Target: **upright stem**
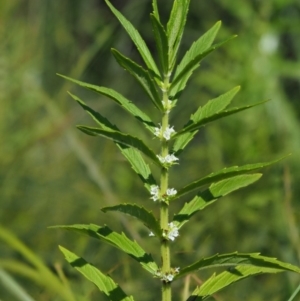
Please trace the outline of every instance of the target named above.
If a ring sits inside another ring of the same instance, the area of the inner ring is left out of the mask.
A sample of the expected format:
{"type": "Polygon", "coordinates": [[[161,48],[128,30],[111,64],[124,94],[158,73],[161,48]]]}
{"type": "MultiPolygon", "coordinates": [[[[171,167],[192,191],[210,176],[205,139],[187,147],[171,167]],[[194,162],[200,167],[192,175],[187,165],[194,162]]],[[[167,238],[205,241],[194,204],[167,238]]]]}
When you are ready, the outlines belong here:
{"type": "MultiPolygon", "coordinates": [[[[163,238],[161,242],[161,251],[162,269],[162,273],[167,275],[170,271],[171,267],[170,250],[169,241],[163,238]]],[[[169,206],[168,201],[160,201],[160,225],[162,230],[168,229],[169,219],[169,206]]],[[[169,173],[167,168],[162,168],[161,172],[160,187],[161,191],[161,195],[166,195],[168,187],[168,177],[169,173]]],[[[162,301],[171,301],[171,283],[163,281],[162,284],[162,301]]],[[[165,76],[164,80],[163,93],[163,102],[167,108],[168,103],[168,97],[169,77],[165,76]]],[[[165,111],[162,117],[162,133],[168,128],[169,124],[169,112],[165,111]]],[[[166,157],[169,151],[168,141],[163,139],[162,138],[161,147],[161,156],[166,157]]]]}

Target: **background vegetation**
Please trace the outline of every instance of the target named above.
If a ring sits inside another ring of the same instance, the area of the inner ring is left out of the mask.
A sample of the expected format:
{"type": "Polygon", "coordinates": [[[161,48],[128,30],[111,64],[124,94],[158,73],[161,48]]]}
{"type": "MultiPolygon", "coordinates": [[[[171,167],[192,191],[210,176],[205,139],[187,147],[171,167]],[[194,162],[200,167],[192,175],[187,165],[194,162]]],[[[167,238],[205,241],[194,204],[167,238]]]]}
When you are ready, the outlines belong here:
{"type": "MultiPolygon", "coordinates": [[[[94,287],[67,267],[56,245],[62,244],[88,259],[115,277],[128,294],[132,293],[144,300],[152,300],[161,294],[156,280],[147,280],[145,272],[136,273],[137,265],[117,251],[79,236],[55,230],[46,230],[49,225],[80,223],[108,224],[138,240],[147,234],[144,228],[132,220],[123,219],[121,215],[100,213],[101,207],[131,200],[138,203],[147,202],[149,197],[112,142],[83,135],[75,129],[75,124],[93,124],[86,115],[67,95],[66,90],[74,91],[91,106],[112,119],[121,129],[144,136],[145,132],[108,99],[76,87],[55,76],[56,72],[96,84],[111,87],[123,93],[141,107],[153,112],[150,102],[146,101],[143,92],[127,74],[117,66],[109,50],[112,46],[137,60],[138,55],[128,37],[102,1],[65,0],[61,1],[12,0],[0,2],[0,144],[0,185],[1,189],[0,232],[0,300],[71,300],[55,288],[55,281],[47,278],[47,272],[38,268],[20,243],[22,242],[38,256],[50,270],[54,271],[67,287],[68,283],[80,300],[105,300],[94,287]],[[18,237],[20,241],[12,239],[7,231],[18,237]],[[19,289],[9,289],[13,283],[19,289]],[[23,297],[16,296],[17,290],[23,297]],[[30,270],[37,272],[31,275],[30,270]]],[[[272,100],[265,105],[207,126],[187,150],[187,155],[178,167],[174,168],[172,187],[180,187],[197,176],[232,165],[271,160],[292,152],[290,157],[265,171],[263,179],[253,186],[235,193],[198,216],[182,232],[174,251],[174,265],[182,266],[201,256],[238,250],[242,252],[260,251],[265,255],[276,257],[300,266],[299,214],[300,180],[300,80],[300,4],[297,0],[242,1],[220,0],[203,1],[193,0],[191,6],[182,51],[195,39],[220,19],[224,22],[219,37],[237,33],[239,37],[208,57],[194,77],[171,118],[182,125],[193,111],[208,100],[240,84],[243,88],[234,101],[237,105],[268,99],[272,100]]],[[[216,296],[216,300],[261,300],[287,300],[299,282],[298,276],[285,273],[255,277],[240,283],[216,296]]],[[[142,33],[151,48],[155,47],[148,17],[151,10],[151,0],[112,0],[113,4],[125,14],[142,33]]],[[[178,300],[184,297],[189,284],[192,288],[208,275],[198,274],[178,284],[178,300]]],[[[172,0],[158,1],[166,21],[172,0]]],[[[156,247],[143,240],[142,245],[155,252],[156,247]]]]}

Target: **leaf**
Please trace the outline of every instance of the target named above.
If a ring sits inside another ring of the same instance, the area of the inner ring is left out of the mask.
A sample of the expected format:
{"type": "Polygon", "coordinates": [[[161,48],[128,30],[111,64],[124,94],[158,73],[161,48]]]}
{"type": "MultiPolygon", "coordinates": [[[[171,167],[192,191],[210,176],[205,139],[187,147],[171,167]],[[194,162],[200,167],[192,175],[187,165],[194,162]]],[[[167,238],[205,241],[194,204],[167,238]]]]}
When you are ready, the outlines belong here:
{"type": "Polygon", "coordinates": [[[188,132],[192,132],[197,130],[201,127],[213,121],[232,115],[237,113],[254,107],[263,104],[267,102],[268,101],[264,101],[262,102],[256,103],[251,105],[243,106],[245,107],[234,108],[229,110],[225,110],[208,117],[204,118],[199,121],[195,123],[192,123],[186,126],[181,130],[174,135],[171,139],[177,138],[178,137],[183,134],[188,132]]]}
{"type": "MultiPolygon", "coordinates": [[[[142,111],[137,107],[129,100],[124,97],[124,96],[117,92],[112,89],[107,88],[89,84],[81,81],[76,80],[66,76],[60,74],[56,74],[63,78],[68,80],[80,86],[90,90],[99,94],[104,95],[108,97],[114,101],[136,118],[136,119],[140,121],[144,124],[147,129],[154,133],[155,124],[152,121],[149,116],[142,111]]],[[[73,97],[72,94],[70,94],[77,102],[78,100],[73,97]]],[[[81,101],[81,104],[79,101],[80,106],[83,101],[81,101]]]]}
{"type": "Polygon", "coordinates": [[[138,175],[144,184],[144,185],[149,192],[152,185],[156,185],[156,182],[153,176],[149,167],[145,162],[139,151],[131,147],[127,147],[127,146],[121,144],[117,144],[122,153],[130,163],[132,168],[138,175]]]}
{"type": "MultiPolygon", "coordinates": [[[[218,113],[226,108],[231,102],[233,98],[239,90],[241,86],[237,86],[224,94],[221,95],[216,98],[209,100],[203,107],[199,107],[197,111],[191,115],[189,122],[184,126],[186,127],[194,123],[200,122],[202,119],[210,117],[218,113]]],[[[192,139],[197,132],[198,131],[188,132],[178,137],[175,141],[173,148],[173,153],[178,156],[182,151],[192,139]]]]}
{"type": "MultiPolygon", "coordinates": [[[[148,191],[152,185],[156,185],[156,182],[153,176],[149,167],[145,162],[139,151],[133,148],[126,145],[115,142],[117,146],[126,159],[129,161],[133,169],[138,175],[144,184],[148,191]]],[[[116,126],[111,124],[108,120],[98,113],[92,110],[92,109],[85,105],[85,103],[76,96],[69,93],[73,97],[92,117],[104,130],[119,130],[116,126]]]]}
{"type": "Polygon", "coordinates": [[[105,275],[99,270],[91,264],[87,262],[82,258],[73,253],[61,246],[59,246],[60,251],[64,254],[65,258],[71,265],[73,267],[89,280],[96,285],[99,289],[101,291],[108,296],[109,300],[114,301],[132,301],[134,300],[132,296],[128,297],[119,286],[119,285],[114,282],[110,277],[105,275]]]}
{"type": "MultiPolygon", "coordinates": [[[[218,21],[215,25],[204,34],[196,41],[194,42],[190,48],[186,53],[182,59],[176,70],[174,78],[175,77],[177,77],[187,65],[187,64],[197,56],[202,53],[203,53],[210,48],[218,32],[221,25],[221,21],[218,21]]],[[[176,95],[182,90],[183,90],[187,82],[193,71],[193,70],[183,78],[181,82],[176,85],[173,85],[173,90],[172,88],[171,94],[174,98],[178,98],[176,95]]],[[[197,67],[199,66],[195,66],[195,70],[197,67]]],[[[175,3],[174,1],[174,5],[175,7],[175,3]]]]}
{"type": "Polygon", "coordinates": [[[111,50],[114,56],[118,63],[132,75],[133,75],[140,84],[142,87],[146,92],[152,101],[155,106],[161,111],[163,110],[163,106],[162,103],[161,98],[155,84],[150,75],[149,72],[142,68],[142,67],[123,55],[115,49],[111,50]]]}
{"type": "Polygon", "coordinates": [[[118,205],[109,207],[105,207],[101,209],[103,212],[114,211],[119,211],[134,217],[138,219],[143,222],[145,226],[149,228],[157,237],[161,237],[161,230],[160,226],[158,222],[152,213],[148,211],[144,208],[134,204],[120,204],[122,205],[118,205]]]}
{"type": "Polygon", "coordinates": [[[151,159],[159,166],[161,166],[161,164],[154,152],[145,145],[143,141],[133,136],[117,131],[107,130],[103,130],[98,128],[94,128],[85,126],[77,126],[77,128],[88,135],[94,136],[98,135],[109,139],[114,141],[114,142],[129,146],[137,149],[143,153],[151,159]]]}
{"type": "Polygon", "coordinates": [[[160,74],[156,65],[146,44],[139,33],[134,27],[108,0],[105,0],[106,3],[117,18],[120,22],[134,43],[135,44],[147,67],[153,71],[158,78],[160,78],[160,74]]]}
{"type": "Polygon", "coordinates": [[[174,65],[176,60],[176,56],[179,48],[185,25],[189,6],[190,0],[174,0],[169,20],[167,24],[167,31],[169,50],[169,65],[172,69],[174,65]]]}
{"type": "Polygon", "coordinates": [[[50,228],[57,228],[64,229],[80,233],[107,243],[121,250],[133,258],[141,264],[143,268],[152,274],[156,273],[158,268],[156,263],[153,260],[151,255],[146,253],[139,245],[136,241],[130,240],[124,233],[120,234],[116,233],[106,226],[102,227],[92,224],[87,225],[81,224],[77,224],[73,225],[64,225],[54,226],[50,228]]]}
{"type": "Polygon", "coordinates": [[[245,187],[259,180],[262,174],[258,173],[257,174],[243,175],[236,176],[231,178],[220,181],[221,182],[214,183],[207,189],[202,192],[199,192],[191,201],[186,203],[179,213],[174,216],[173,220],[176,224],[178,228],[181,228],[185,223],[189,221],[191,217],[199,211],[214,203],[215,201],[224,196],[243,187],[245,187]]]}
{"type": "Polygon", "coordinates": [[[152,26],[154,33],[156,44],[157,49],[159,56],[160,61],[164,75],[167,76],[169,67],[168,66],[169,61],[168,54],[168,41],[166,33],[163,26],[155,16],[155,15],[152,14],[150,15],[152,23],[152,26]]]}
{"type": "Polygon", "coordinates": [[[68,92],[71,97],[90,115],[96,123],[106,130],[114,130],[118,131],[118,130],[117,126],[113,125],[110,121],[97,112],[95,111],[84,103],[81,99],[69,92],[68,92]]]}
{"type": "MultiPolygon", "coordinates": [[[[225,266],[232,267],[218,275],[214,275],[202,284],[201,287],[197,287],[188,300],[191,301],[200,301],[205,299],[231,284],[251,276],[264,273],[277,273],[285,271],[290,271],[300,273],[300,269],[297,267],[287,263],[279,261],[275,258],[273,258],[262,256],[258,253],[246,254],[232,253],[230,254],[215,255],[214,257],[205,258],[194,264],[193,267],[197,267],[197,269],[202,269],[204,268],[225,266]]],[[[193,266],[191,266],[182,270],[175,278],[182,276],[185,272],[193,266]]]]}
{"type": "Polygon", "coordinates": [[[173,198],[172,200],[174,200],[181,196],[194,190],[195,189],[199,188],[204,185],[210,184],[215,182],[218,181],[234,177],[239,175],[246,174],[252,171],[260,169],[271,165],[283,159],[284,158],[281,158],[276,160],[268,162],[263,163],[249,164],[239,167],[238,166],[234,166],[227,168],[225,168],[221,170],[210,174],[186,186],[177,192],[177,193],[173,198]]]}
{"type": "Polygon", "coordinates": [[[153,0],[152,3],[153,10],[153,14],[156,18],[159,22],[160,21],[159,12],[157,2],[157,0],[153,0]]]}
{"type": "Polygon", "coordinates": [[[171,92],[172,88],[176,86],[179,82],[179,86],[181,86],[180,82],[183,81],[184,85],[185,85],[188,79],[192,74],[195,69],[198,68],[201,61],[204,58],[209,54],[223,45],[229,41],[236,37],[237,36],[232,36],[226,40],[213,46],[189,60],[189,61],[186,65],[177,75],[175,74],[174,78],[170,87],[171,92]]]}

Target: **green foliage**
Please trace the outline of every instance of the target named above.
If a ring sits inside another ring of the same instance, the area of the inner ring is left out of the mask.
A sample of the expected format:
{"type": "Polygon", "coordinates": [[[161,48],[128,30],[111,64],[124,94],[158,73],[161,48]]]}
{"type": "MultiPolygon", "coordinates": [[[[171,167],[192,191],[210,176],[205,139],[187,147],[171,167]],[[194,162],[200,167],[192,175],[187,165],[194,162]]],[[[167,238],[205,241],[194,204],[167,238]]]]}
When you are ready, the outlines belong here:
{"type": "MultiPolygon", "coordinates": [[[[111,140],[84,136],[74,127],[74,123],[94,126],[87,115],[65,91],[70,91],[124,132],[140,138],[157,153],[158,148],[143,125],[103,94],[96,94],[55,76],[57,72],[119,92],[154,119],[155,125],[159,122],[158,111],[130,75],[119,68],[109,50],[112,46],[147,69],[135,48],[103,1],[30,1],[0,1],[0,47],[1,51],[0,66],[1,107],[0,132],[0,180],[1,194],[0,223],[38,258],[65,287],[69,287],[78,301],[106,300],[95,286],[69,266],[55,246],[59,242],[86,259],[111,277],[130,295],[135,294],[145,300],[160,300],[160,282],[140,270],[140,265],[124,255],[117,249],[91,239],[62,231],[44,231],[48,225],[82,223],[106,224],[119,233],[123,230],[130,239],[135,238],[159,263],[159,244],[155,238],[147,239],[147,227],[132,218],[118,213],[102,213],[99,208],[130,202],[149,209],[158,218],[157,204],[149,200],[149,194],[139,182],[153,175],[153,184],[145,184],[146,188],[159,183],[158,171],[151,161],[137,150],[124,146],[122,150],[131,160],[130,164],[111,140]],[[137,155],[144,160],[146,166],[133,160],[137,155]],[[129,168],[140,168],[141,176],[129,168]]],[[[199,259],[218,253],[228,253],[234,249],[243,252],[260,250],[263,254],[299,265],[299,184],[300,179],[299,90],[300,19],[298,0],[245,1],[235,5],[229,0],[217,1],[191,1],[188,18],[174,69],[194,41],[222,18],[222,27],[213,45],[236,33],[240,36],[211,54],[201,62],[201,68],[194,71],[170,116],[176,130],[180,129],[199,106],[241,83],[242,87],[229,108],[244,106],[265,99],[272,99],[269,103],[212,123],[202,128],[184,150],[178,164],[170,169],[170,186],[180,188],[214,171],[237,164],[242,165],[252,162],[264,162],[291,152],[290,158],[263,170],[264,176],[253,185],[236,191],[194,215],[184,227],[172,247],[172,265],[184,267],[199,259]]],[[[298,299],[297,289],[299,277],[297,273],[281,273],[275,276],[265,275],[251,277],[215,294],[216,300],[276,301],[298,299]]],[[[64,301],[61,293],[52,290],[46,278],[35,272],[31,273],[34,268],[18,248],[3,239],[0,250],[0,266],[32,299],[42,301],[64,301]]],[[[114,1],[113,5],[121,11],[140,32],[160,70],[160,59],[148,18],[151,11],[150,1],[114,1]]],[[[184,277],[171,286],[176,296],[185,301],[195,287],[205,281],[213,271],[208,269],[184,277]]],[[[160,24],[167,24],[173,0],[157,1],[160,24]]],[[[170,219],[181,210],[185,202],[190,201],[201,188],[172,202],[170,219]]],[[[18,300],[2,279],[0,283],[0,300],[18,300]]]]}
{"type": "MultiPolygon", "coordinates": [[[[77,128],[88,135],[105,137],[115,142],[134,170],[143,181],[153,200],[157,202],[159,209],[159,219],[146,209],[135,204],[122,204],[103,208],[102,212],[119,211],[134,217],[143,223],[160,242],[161,268],[156,264],[151,255],[146,253],[137,242],[130,239],[123,233],[119,234],[106,226],[86,225],[58,226],[56,227],[81,233],[109,244],[123,251],[141,264],[143,268],[162,282],[162,301],[171,301],[171,283],[181,277],[197,270],[220,267],[230,267],[218,275],[214,274],[192,293],[188,300],[204,300],[225,287],[240,280],[257,274],[290,271],[300,273],[300,268],[269,257],[262,256],[257,253],[244,254],[236,253],[216,255],[212,257],[205,257],[193,264],[181,269],[171,267],[170,242],[178,237],[180,228],[197,212],[203,209],[225,195],[256,182],[262,175],[257,173],[250,173],[279,161],[229,167],[210,174],[185,186],[177,192],[174,188],[169,188],[169,176],[172,165],[177,164],[179,159],[175,156],[182,152],[201,127],[209,123],[256,106],[264,102],[226,110],[240,87],[235,88],[210,101],[192,115],[184,127],[176,133],[169,123],[169,116],[193,72],[199,67],[203,58],[233,38],[225,39],[222,43],[213,44],[222,22],[217,23],[193,44],[183,57],[176,68],[175,65],[189,7],[189,0],[174,0],[169,20],[165,29],[160,20],[157,2],[152,2],[153,12],[151,19],[160,65],[160,71],[142,37],[129,21],[107,0],[104,0],[127,32],[132,40],[146,65],[146,69],[113,48],[112,52],[118,64],[132,75],[145,91],[149,99],[159,111],[161,122],[156,128],[151,118],[119,93],[109,89],[88,84],[63,76],[67,79],[83,87],[109,97],[120,105],[135,118],[142,122],[160,142],[160,152],[157,156],[149,147],[148,142],[123,132],[101,115],[89,107],[75,95],[71,95],[85,111],[87,111],[101,128],[95,128],[81,125],[77,128]],[[169,222],[169,208],[175,200],[207,184],[211,186],[197,193],[195,197],[182,208],[174,217],[173,222],[169,222]],[[151,159],[160,169],[160,184],[157,185],[150,168],[145,162],[141,154],[151,159]],[[170,152],[172,142],[174,149],[170,152]]],[[[93,283],[113,301],[122,300],[134,300],[127,296],[116,283],[82,258],[61,247],[68,262],[93,283]]]]}

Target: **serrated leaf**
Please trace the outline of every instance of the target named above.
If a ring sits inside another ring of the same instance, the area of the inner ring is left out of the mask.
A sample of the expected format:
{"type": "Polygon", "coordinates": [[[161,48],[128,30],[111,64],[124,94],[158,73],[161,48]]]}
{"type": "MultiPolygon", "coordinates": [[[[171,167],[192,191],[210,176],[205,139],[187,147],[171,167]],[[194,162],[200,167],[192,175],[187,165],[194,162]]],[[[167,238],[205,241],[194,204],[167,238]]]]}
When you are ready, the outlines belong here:
{"type": "Polygon", "coordinates": [[[88,135],[94,136],[98,135],[109,139],[114,141],[114,142],[129,146],[137,149],[143,153],[151,159],[159,166],[161,166],[161,164],[154,152],[145,145],[143,141],[133,136],[117,131],[108,130],[104,130],[97,128],[90,127],[84,126],[77,126],[77,128],[88,135]]]}
{"type": "MultiPolygon", "coordinates": [[[[139,151],[133,148],[126,145],[114,142],[131,165],[134,171],[135,171],[142,181],[149,192],[151,186],[157,184],[153,176],[149,167],[145,162],[139,151]]],[[[100,114],[89,107],[80,99],[76,96],[70,93],[69,93],[79,104],[83,109],[87,111],[98,124],[105,130],[110,130],[114,131],[119,129],[115,125],[111,124],[107,119],[100,114]]],[[[153,132],[152,127],[146,124],[144,125],[149,126],[149,130],[153,132]]],[[[130,102],[124,105],[130,107],[130,102]]],[[[145,122],[145,119],[141,122],[145,122]]],[[[133,108],[134,111],[134,105],[133,108]]]]}
{"type": "Polygon", "coordinates": [[[152,185],[156,185],[156,182],[152,174],[148,164],[146,164],[144,160],[139,151],[131,147],[125,147],[127,146],[121,144],[117,144],[122,153],[130,163],[133,170],[135,171],[142,181],[149,192],[152,185]]]}
{"type": "Polygon", "coordinates": [[[174,0],[169,20],[167,24],[167,31],[169,50],[169,65],[171,70],[174,65],[176,60],[176,56],[179,48],[185,25],[188,11],[189,7],[190,0],[174,0]]]}
{"type": "Polygon", "coordinates": [[[221,182],[214,183],[207,189],[203,191],[198,193],[191,201],[186,203],[179,213],[174,216],[173,220],[176,224],[178,228],[180,228],[189,221],[191,217],[199,211],[214,203],[218,199],[230,193],[239,189],[247,186],[259,180],[262,174],[256,173],[258,174],[242,175],[236,176],[231,178],[220,181],[221,182]]]}
{"type": "MultiPolygon", "coordinates": [[[[189,60],[185,67],[176,75],[175,73],[175,75],[171,85],[170,89],[173,96],[174,93],[172,89],[178,84],[181,88],[182,84],[179,82],[183,81],[184,85],[185,85],[188,79],[192,74],[194,70],[200,66],[200,62],[209,54],[223,45],[232,39],[236,37],[237,36],[233,36],[228,39],[211,47],[205,51],[201,53],[189,60]]],[[[175,88],[175,93],[176,95],[177,91],[175,88]]]]}
{"type": "MultiPolygon", "coordinates": [[[[190,48],[186,53],[182,59],[176,70],[174,78],[175,77],[177,77],[187,65],[187,64],[197,56],[202,53],[203,53],[210,48],[218,32],[221,25],[221,21],[218,21],[214,26],[201,36],[198,40],[194,42],[190,48]]],[[[186,75],[181,81],[181,82],[174,86],[171,92],[171,94],[174,98],[178,98],[176,95],[182,90],[183,90],[187,82],[193,71],[193,70],[189,73],[191,74],[186,74],[186,75]]],[[[197,67],[199,66],[195,66],[195,70],[197,67]]]]}
{"type": "Polygon", "coordinates": [[[169,61],[168,54],[168,41],[166,33],[163,26],[162,25],[155,15],[152,14],[150,15],[155,38],[157,50],[159,55],[159,57],[163,72],[165,76],[168,74],[168,69],[169,69],[168,65],[169,61]]]}
{"type": "Polygon", "coordinates": [[[180,271],[176,278],[179,278],[187,274],[197,270],[201,270],[211,268],[227,267],[231,267],[249,265],[258,267],[273,268],[277,269],[284,268],[282,269],[300,273],[300,268],[299,268],[288,263],[281,262],[275,258],[268,257],[260,255],[260,253],[244,253],[232,252],[234,253],[222,254],[217,254],[210,257],[204,258],[189,266],[180,270],[180,271]]]}
{"type": "Polygon", "coordinates": [[[138,219],[142,222],[143,222],[145,226],[149,228],[157,237],[161,237],[161,231],[160,226],[158,222],[152,213],[148,211],[144,208],[134,204],[120,204],[122,205],[118,205],[109,207],[105,207],[101,209],[103,212],[114,211],[119,211],[134,217],[138,219]]]}
{"type": "Polygon", "coordinates": [[[155,124],[152,121],[149,116],[142,111],[137,107],[129,100],[119,93],[111,89],[90,84],[80,81],[71,78],[60,74],[57,74],[57,75],[74,83],[80,86],[90,90],[97,93],[108,97],[114,101],[124,109],[134,116],[135,118],[143,123],[147,129],[154,133],[155,124]]]}
{"type": "Polygon", "coordinates": [[[139,83],[148,95],[152,101],[155,106],[162,112],[163,108],[162,101],[154,81],[151,77],[148,71],[147,71],[139,65],[137,64],[127,57],[126,57],[119,52],[115,49],[111,50],[117,62],[133,76],[134,76],[139,83]]]}
{"type": "Polygon", "coordinates": [[[206,185],[226,179],[234,177],[240,175],[249,173],[249,172],[257,170],[271,165],[283,159],[284,158],[281,158],[276,160],[268,162],[263,163],[249,164],[239,167],[240,166],[234,166],[227,168],[225,168],[219,171],[210,174],[190,184],[179,190],[172,200],[174,200],[183,195],[201,187],[202,186],[206,185]]]}
{"type": "MultiPolygon", "coordinates": [[[[216,98],[209,100],[203,107],[199,107],[197,111],[191,115],[189,122],[183,127],[186,127],[192,124],[199,122],[203,119],[210,117],[218,113],[226,108],[231,102],[233,98],[239,90],[241,86],[238,86],[225,93],[221,95],[216,98]]],[[[182,135],[176,139],[173,148],[173,152],[177,157],[187,145],[198,131],[194,131],[192,132],[188,132],[182,135]]]]}
{"type": "Polygon", "coordinates": [[[201,127],[213,121],[232,115],[237,113],[254,107],[263,104],[267,102],[268,101],[262,101],[264,102],[255,103],[255,104],[237,108],[233,108],[229,110],[225,110],[208,117],[204,118],[199,121],[195,123],[192,123],[188,125],[174,135],[171,139],[174,139],[185,133],[189,132],[193,132],[197,130],[201,127]]]}
{"type": "Polygon", "coordinates": [[[153,71],[158,78],[160,78],[160,74],[157,67],[147,46],[143,39],[139,33],[134,27],[108,0],[105,0],[106,3],[117,18],[120,22],[134,43],[135,44],[147,67],[153,71]]]}
{"type": "Polygon", "coordinates": [[[78,97],[69,92],[68,93],[88,114],[89,114],[97,124],[101,126],[104,130],[109,130],[118,131],[118,130],[117,126],[113,125],[110,121],[94,110],[88,106],[78,97]]]}
{"type": "Polygon", "coordinates": [[[59,246],[60,251],[64,254],[65,259],[78,271],[86,278],[97,286],[100,291],[107,295],[109,300],[114,301],[132,301],[134,300],[132,296],[127,296],[123,291],[118,284],[113,281],[111,277],[105,275],[98,269],[91,264],[87,262],[81,257],[80,257],[63,247],[59,246]]]}
{"type": "Polygon", "coordinates": [[[98,226],[93,224],[86,225],[82,224],[77,224],[73,225],[64,225],[54,226],[50,228],[58,228],[73,231],[82,234],[88,235],[88,236],[105,242],[121,250],[133,258],[141,264],[143,268],[152,274],[156,274],[158,267],[151,255],[146,253],[140,246],[137,242],[129,239],[124,233],[120,234],[113,231],[107,226],[103,227],[98,226]]]}
{"type": "MultiPolygon", "coordinates": [[[[236,282],[251,276],[264,273],[277,273],[285,271],[290,271],[300,273],[300,269],[299,268],[288,263],[282,262],[274,258],[262,256],[258,253],[246,254],[233,253],[231,254],[216,255],[212,257],[205,258],[194,264],[194,266],[198,269],[220,266],[225,266],[232,267],[218,275],[214,275],[202,284],[201,287],[197,287],[188,300],[195,301],[199,301],[204,300],[222,289],[236,282]]],[[[186,272],[186,269],[191,269],[192,265],[180,272],[186,272]]]]}

